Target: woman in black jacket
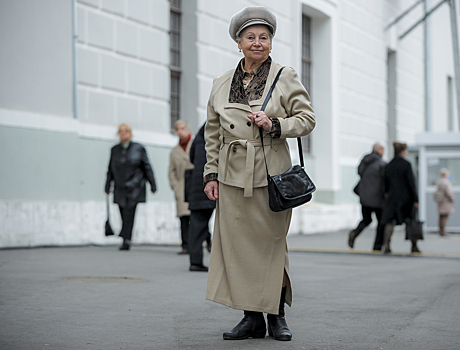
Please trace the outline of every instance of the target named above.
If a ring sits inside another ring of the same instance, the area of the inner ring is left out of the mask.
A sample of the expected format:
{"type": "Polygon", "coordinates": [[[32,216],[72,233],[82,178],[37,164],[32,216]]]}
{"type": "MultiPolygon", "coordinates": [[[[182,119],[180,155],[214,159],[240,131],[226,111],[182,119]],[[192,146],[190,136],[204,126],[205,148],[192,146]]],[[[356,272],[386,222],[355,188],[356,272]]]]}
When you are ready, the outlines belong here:
{"type": "Polygon", "coordinates": [[[114,181],[114,203],[118,203],[122,221],[122,228],[119,236],[123,238],[123,243],[119,250],[129,250],[131,241],[133,227],[136,208],[138,203],[144,203],[146,200],[146,179],[150,184],[152,193],[156,193],[156,186],[153,171],[148,158],[145,148],[141,144],[131,141],[132,137],[132,130],[130,125],[124,123],[119,126],[118,133],[121,142],[113,147],[112,146],[105,187],[105,191],[108,195],[111,189],[111,182],[114,181]]]}
{"type": "MultiPolygon", "coordinates": [[[[393,142],[395,156],[385,168],[385,201],[382,215],[381,224],[384,229],[384,253],[391,253],[390,242],[393,231],[394,225],[401,225],[406,219],[411,217],[414,207],[418,207],[418,196],[414,176],[411,165],[405,158],[407,155],[407,146],[405,143],[393,142]]],[[[417,241],[412,239],[412,252],[420,252],[417,246],[417,241]]]]}

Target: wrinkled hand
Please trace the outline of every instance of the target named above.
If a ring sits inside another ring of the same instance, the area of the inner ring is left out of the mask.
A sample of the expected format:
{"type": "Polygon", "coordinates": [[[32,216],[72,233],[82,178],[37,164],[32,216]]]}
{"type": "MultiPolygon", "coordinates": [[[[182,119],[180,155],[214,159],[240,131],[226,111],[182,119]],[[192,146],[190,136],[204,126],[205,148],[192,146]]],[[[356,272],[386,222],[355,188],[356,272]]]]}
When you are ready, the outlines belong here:
{"type": "Polygon", "coordinates": [[[261,127],[266,131],[268,132],[272,127],[272,122],[270,118],[266,115],[264,111],[258,111],[260,112],[255,112],[247,116],[251,121],[259,127],[261,127]]]}
{"type": "Polygon", "coordinates": [[[204,191],[207,196],[210,200],[217,200],[219,196],[219,187],[218,182],[214,180],[215,181],[209,181],[206,185],[204,191]]]}

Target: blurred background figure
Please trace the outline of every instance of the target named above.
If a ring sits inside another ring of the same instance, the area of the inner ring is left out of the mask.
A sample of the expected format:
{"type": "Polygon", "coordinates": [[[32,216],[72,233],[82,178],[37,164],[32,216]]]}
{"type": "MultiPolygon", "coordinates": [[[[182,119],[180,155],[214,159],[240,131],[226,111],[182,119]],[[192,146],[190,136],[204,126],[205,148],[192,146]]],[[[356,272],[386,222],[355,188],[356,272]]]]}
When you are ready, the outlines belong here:
{"type": "Polygon", "coordinates": [[[191,146],[190,153],[190,160],[194,166],[189,186],[189,192],[188,199],[190,214],[189,246],[190,264],[190,271],[208,271],[208,267],[203,265],[203,249],[202,244],[206,239],[208,251],[211,252],[211,236],[209,230],[209,221],[216,206],[215,201],[210,200],[204,192],[203,174],[206,161],[206,155],[204,135],[205,124],[203,124],[196,136],[191,146]]]}
{"type": "Polygon", "coordinates": [[[150,184],[152,194],[156,192],[156,186],[153,171],[151,166],[144,146],[138,143],[131,141],[132,137],[132,127],[128,124],[124,123],[119,125],[118,134],[121,142],[113,147],[112,146],[105,187],[105,192],[108,194],[111,190],[111,183],[114,182],[114,203],[118,204],[122,221],[122,228],[119,235],[124,240],[119,250],[129,250],[131,242],[134,221],[137,204],[146,202],[146,179],[150,184]]]}
{"type": "Polygon", "coordinates": [[[376,236],[373,249],[379,251],[382,249],[383,239],[383,231],[380,225],[383,205],[384,183],[384,173],[386,162],[381,159],[384,153],[384,146],[380,142],[376,142],[371,153],[366,155],[361,161],[358,168],[358,172],[360,179],[357,190],[362,208],[362,219],[356,228],[349,233],[348,244],[352,249],[356,238],[372,221],[372,213],[375,213],[378,223],[376,231],[376,236]]]}
{"type": "Polygon", "coordinates": [[[179,138],[179,143],[172,149],[170,154],[169,175],[169,183],[175,194],[177,216],[180,220],[181,230],[181,244],[182,250],[177,254],[188,254],[188,240],[190,220],[190,212],[188,208],[188,204],[185,200],[184,195],[184,173],[186,169],[193,168],[193,164],[190,161],[189,155],[193,138],[188,123],[183,120],[177,120],[174,124],[173,128],[179,138]]]}
{"type": "Polygon", "coordinates": [[[437,209],[439,216],[439,233],[442,237],[447,235],[445,229],[449,214],[454,213],[454,196],[451,182],[449,179],[450,173],[448,169],[442,168],[440,171],[440,179],[436,183],[437,190],[434,194],[434,199],[437,203],[437,209]]]}
{"type": "MultiPolygon", "coordinates": [[[[418,196],[414,176],[410,162],[405,159],[407,155],[407,144],[398,142],[393,142],[394,152],[394,157],[386,167],[384,176],[385,190],[385,198],[381,221],[382,229],[384,229],[384,240],[383,245],[384,249],[384,253],[391,253],[390,244],[392,234],[395,225],[400,225],[405,222],[405,218],[411,218],[414,206],[418,208],[418,196]]],[[[412,240],[411,252],[420,252],[417,246],[417,240],[412,240]]]]}

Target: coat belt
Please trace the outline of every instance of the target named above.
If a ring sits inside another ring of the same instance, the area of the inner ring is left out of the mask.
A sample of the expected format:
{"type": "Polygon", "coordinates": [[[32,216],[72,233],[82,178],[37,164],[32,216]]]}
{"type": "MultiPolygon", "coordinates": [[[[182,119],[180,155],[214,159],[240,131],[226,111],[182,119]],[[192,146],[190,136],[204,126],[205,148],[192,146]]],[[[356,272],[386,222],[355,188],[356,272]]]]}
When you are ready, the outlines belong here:
{"type": "MultiPolygon", "coordinates": [[[[239,139],[233,136],[225,136],[221,139],[223,143],[228,145],[226,157],[226,161],[224,171],[224,182],[226,179],[227,173],[230,154],[231,154],[232,146],[239,145],[247,149],[246,156],[246,162],[244,176],[244,197],[252,197],[253,193],[254,172],[255,162],[255,147],[262,147],[260,139],[254,139],[250,140],[244,139],[239,139]]],[[[274,141],[279,144],[280,139],[273,139],[270,141],[274,141]]]]}

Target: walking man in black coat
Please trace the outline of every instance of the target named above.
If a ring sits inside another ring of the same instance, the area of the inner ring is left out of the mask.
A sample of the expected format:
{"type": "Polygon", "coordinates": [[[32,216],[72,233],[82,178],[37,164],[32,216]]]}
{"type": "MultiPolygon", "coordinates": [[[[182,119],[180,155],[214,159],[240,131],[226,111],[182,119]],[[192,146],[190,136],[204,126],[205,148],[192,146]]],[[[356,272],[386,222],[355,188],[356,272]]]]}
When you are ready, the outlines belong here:
{"type": "Polygon", "coordinates": [[[386,162],[381,159],[384,153],[384,146],[379,141],[373,145],[373,151],[362,159],[358,168],[358,172],[360,179],[357,190],[362,208],[362,219],[356,228],[349,233],[348,244],[353,249],[355,240],[360,233],[372,222],[372,213],[375,213],[378,222],[373,250],[378,251],[382,250],[383,238],[383,230],[380,226],[383,205],[384,183],[384,173],[386,162]]]}
{"type": "MultiPolygon", "coordinates": [[[[385,187],[385,199],[381,222],[382,227],[384,230],[384,253],[391,253],[390,244],[392,234],[395,225],[400,225],[405,222],[405,218],[411,218],[414,207],[418,208],[418,196],[414,176],[411,165],[405,158],[407,155],[407,144],[398,142],[393,142],[395,156],[386,167],[384,179],[385,187]]],[[[412,240],[412,252],[420,252],[417,246],[417,240],[412,240]]]]}
{"type": "Polygon", "coordinates": [[[211,242],[210,244],[209,221],[215,208],[215,201],[209,200],[207,196],[204,192],[203,173],[206,162],[206,156],[204,134],[204,129],[205,125],[202,125],[191,146],[190,153],[190,160],[194,165],[190,182],[190,187],[188,190],[188,199],[190,214],[189,248],[190,264],[190,271],[200,271],[204,272],[208,271],[208,267],[203,265],[203,249],[202,245],[205,240],[208,240],[208,250],[210,250],[211,242]]]}
{"type": "Polygon", "coordinates": [[[156,192],[156,185],[154,175],[144,146],[138,143],[131,141],[132,137],[132,127],[128,124],[124,123],[119,126],[118,134],[120,138],[120,143],[112,147],[105,186],[105,191],[107,194],[111,191],[112,183],[114,181],[114,202],[118,204],[122,221],[122,228],[119,235],[124,240],[119,250],[129,250],[131,242],[134,221],[137,204],[146,202],[146,182],[149,181],[152,194],[156,192]]]}

